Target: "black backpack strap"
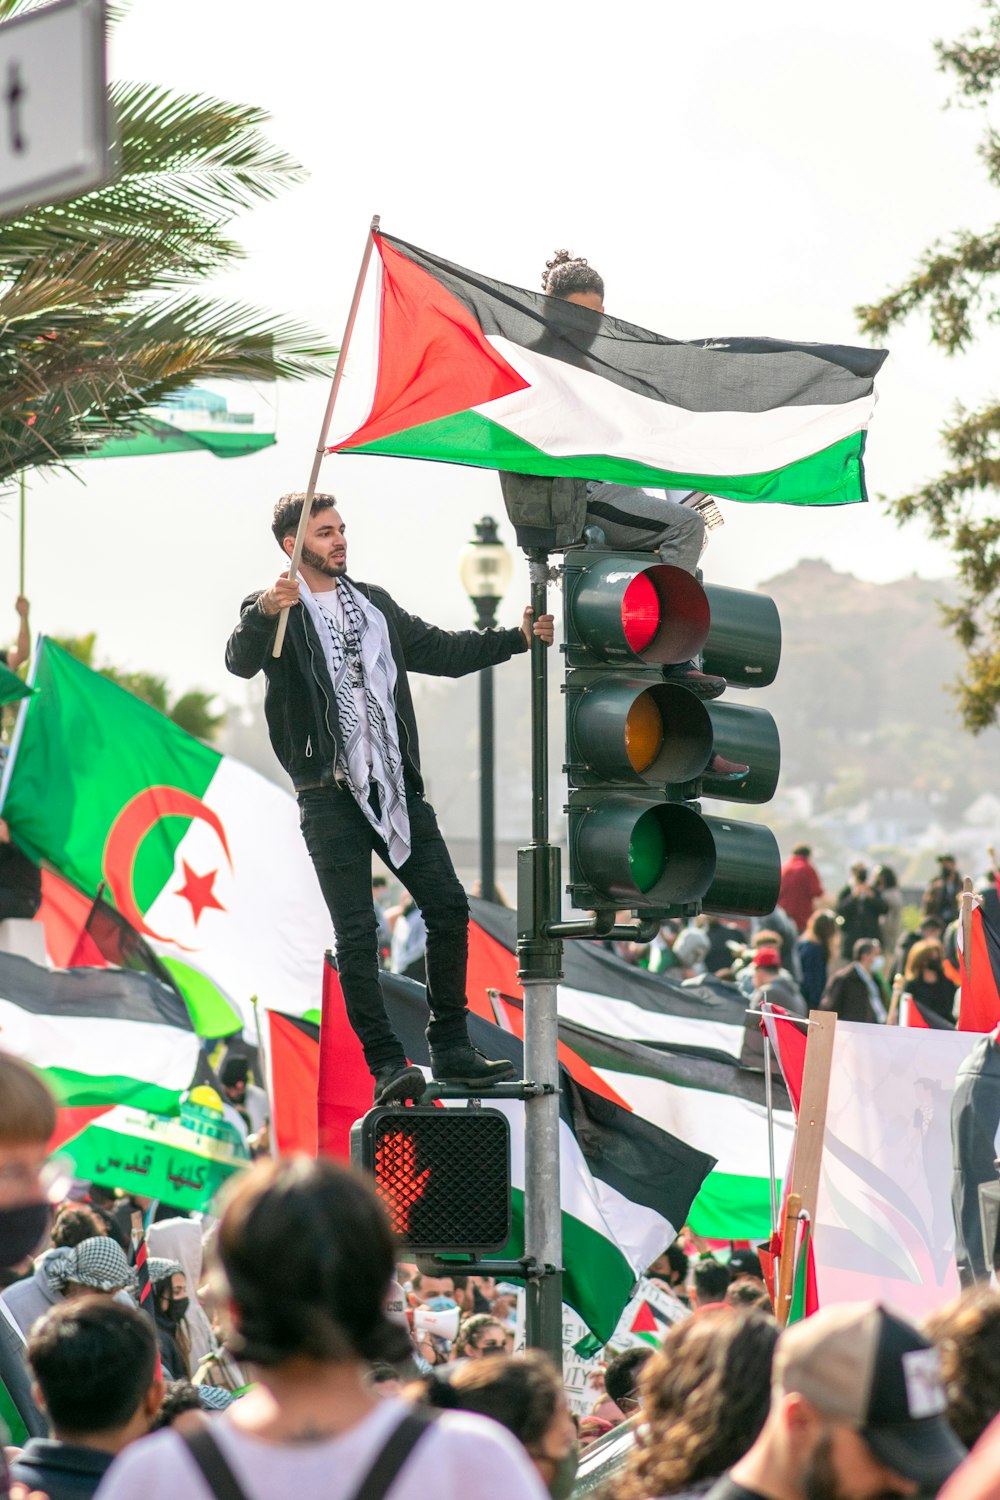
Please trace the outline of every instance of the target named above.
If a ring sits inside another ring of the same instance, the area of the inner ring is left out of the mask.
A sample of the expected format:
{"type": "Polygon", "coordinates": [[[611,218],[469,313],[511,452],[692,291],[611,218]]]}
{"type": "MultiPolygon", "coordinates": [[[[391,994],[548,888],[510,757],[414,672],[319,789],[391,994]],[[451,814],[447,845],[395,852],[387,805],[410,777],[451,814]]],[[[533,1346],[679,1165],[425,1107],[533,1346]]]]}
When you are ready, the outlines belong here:
{"type": "MultiPolygon", "coordinates": [[[[416,1446],[435,1421],[438,1414],[434,1409],[416,1407],[406,1414],[389,1436],[374,1462],[353,1493],[349,1500],[383,1500],[416,1446]]],[[[231,1500],[227,1495],[219,1500],[231,1500]]]]}
{"type": "Polygon", "coordinates": [[[196,1463],[216,1500],[249,1500],[217,1443],[208,1425],[203,1423],[197,1427],[178,1433],[196,1463]]]}
{"type": "MultiPolygon", "coordinates": [[[[351,1496],[351,1500],[383,1500],[414,1449],[436,1419],[437,1411],[426,1408],[415,1408],[406,1414],[391,1433],[371,1466],[351,1496]]],[[[199,1427],[179,1433],[196,1463],[216,1500],[249,1500],[213,1436],[209,1426],[203,1422],[199,1427]]]]}

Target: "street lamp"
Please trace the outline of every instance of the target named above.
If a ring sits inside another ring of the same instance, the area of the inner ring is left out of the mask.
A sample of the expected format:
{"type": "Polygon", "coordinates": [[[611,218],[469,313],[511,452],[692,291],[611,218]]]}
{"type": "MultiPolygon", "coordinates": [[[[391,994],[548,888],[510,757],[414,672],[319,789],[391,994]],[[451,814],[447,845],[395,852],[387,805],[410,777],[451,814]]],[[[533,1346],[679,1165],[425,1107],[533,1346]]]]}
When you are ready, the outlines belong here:
{"type": "MultiPolygon", "coordinates": [[[[474,525],[475,536],[463,551],[460,563],[460,580],[475,609],[477,627],[482,630],[495,626],[497,607],[511,582],[513,565],[510,553],[499,538],[496,521],[491,517],[484,517],[474,525]]],[[[480,739],[480,817],[481,895],[484,900],[496,902],[495,861],[495,781],[493,668],[488,668],[479,673],[480,739]]]]}

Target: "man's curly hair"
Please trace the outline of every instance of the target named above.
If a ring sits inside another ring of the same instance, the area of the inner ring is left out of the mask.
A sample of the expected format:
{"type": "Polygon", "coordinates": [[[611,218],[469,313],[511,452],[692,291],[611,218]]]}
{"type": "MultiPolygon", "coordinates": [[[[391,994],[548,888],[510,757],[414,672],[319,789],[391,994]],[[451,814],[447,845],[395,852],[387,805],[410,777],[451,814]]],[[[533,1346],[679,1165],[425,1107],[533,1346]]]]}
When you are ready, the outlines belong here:
{"type": "Polygon", "coordinates": [[[646,1438],[633,1449],[626,1468],[613,1493],[613,1500],[649,1500],[650,1496],[668,1496],[723,1473],[748,1451],[762,1429],[769,1408],[771,1365],[778,1332],[774,1318],[764,1312],[719,1306],[710,1308],[673,1326],[640,1376],[641,1422],[646,1426],[646,1438]]]}

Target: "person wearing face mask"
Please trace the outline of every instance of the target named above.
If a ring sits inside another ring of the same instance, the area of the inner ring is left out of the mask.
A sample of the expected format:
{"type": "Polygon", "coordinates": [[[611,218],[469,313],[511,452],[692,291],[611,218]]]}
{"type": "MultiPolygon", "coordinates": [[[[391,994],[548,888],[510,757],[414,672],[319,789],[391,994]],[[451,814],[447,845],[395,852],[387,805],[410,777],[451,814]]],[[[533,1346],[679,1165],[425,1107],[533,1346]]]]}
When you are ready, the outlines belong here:
{"type": "Polygon", "coordinates": [[[914,943],[909,952],[904,969],[904,989],[916,1001],[930,1009],[950,1023],[954,1021],[954,1001],[956,986],[944,971],[944,950],[940,943],[932,941],[914,943]]]}
{"type": "Polygon", "coordinates": [[[158,1342],[165,1375],[169,1379],[189,1379],[191,1374],[188,1356],[190,1345],[185,1323],[189,1303],[186,1280],[182,1266],[177,1262],[151,1257],[148,1261],[158,1342]]]}
{"type": "Polygon", "coordinates": [[[884,961],[878,940],[862,938],[855,942],[852,955],[853,962],[833,975],[828,982],[820,1002],[820,1009],[835,1012],[842,1020],[875,1023],[885,1023],[887,1013],[882,992],[876,976],[881,973],[884,961]]]}

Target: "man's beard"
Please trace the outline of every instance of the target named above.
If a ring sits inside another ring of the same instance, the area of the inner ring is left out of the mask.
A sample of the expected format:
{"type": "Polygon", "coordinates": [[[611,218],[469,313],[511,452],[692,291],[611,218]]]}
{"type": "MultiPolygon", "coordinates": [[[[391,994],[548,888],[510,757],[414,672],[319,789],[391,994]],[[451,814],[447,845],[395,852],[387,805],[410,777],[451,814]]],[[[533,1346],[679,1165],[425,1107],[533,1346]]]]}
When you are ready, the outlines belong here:
{"type": "Polygon", "coordinates": [[[346,571],[346,558],[335,562],[330,558],[326,558],[308,548],[304,547],[302,553],[302,562],[326,576],[333,577],[342,576],[346,571]]]}
{"type": "MultiPolygon", "coordinates": [[[[849,1500],[845,1490],[841,1487],[840,1480],[833,1458],[833,1434],[828,1430],[822,1434],[808,1463],[802,1483],[803,1500],[849,1500]]],[[[899,1500],[896,1492],[888,1489],[869,1496],[867,1500],[899,1500]]]]}

